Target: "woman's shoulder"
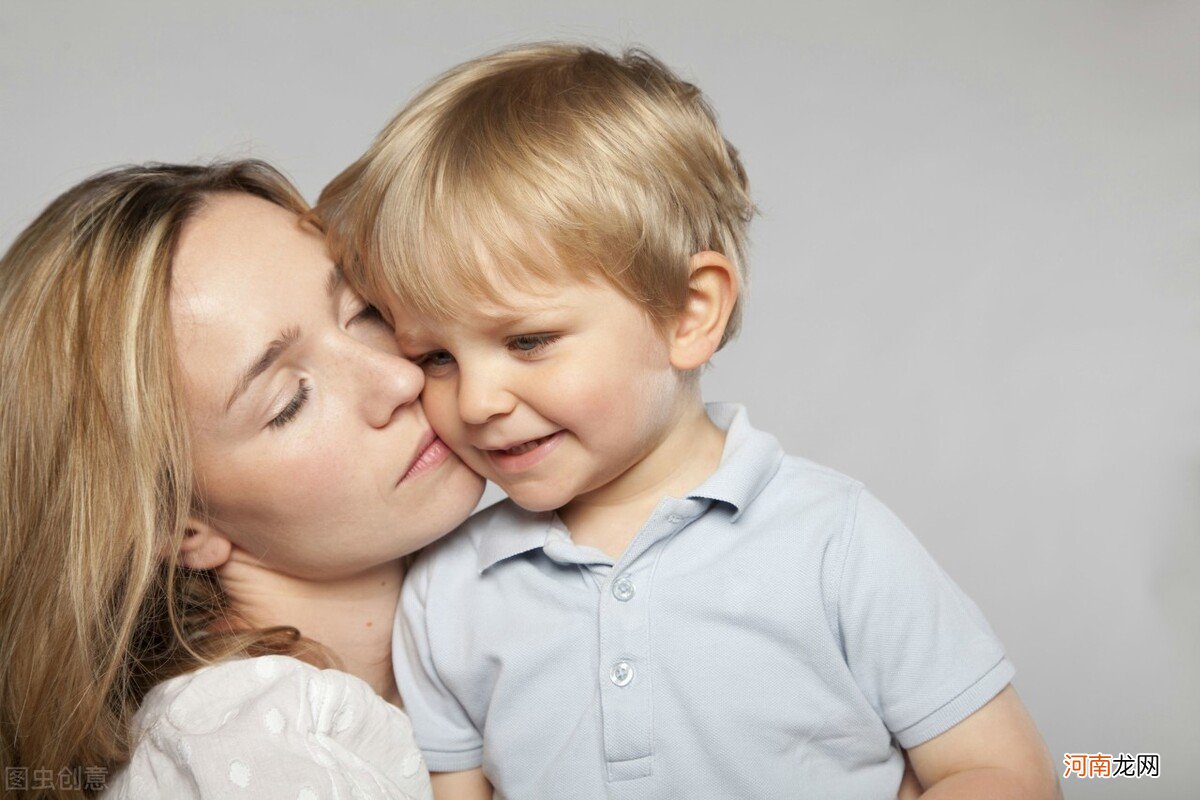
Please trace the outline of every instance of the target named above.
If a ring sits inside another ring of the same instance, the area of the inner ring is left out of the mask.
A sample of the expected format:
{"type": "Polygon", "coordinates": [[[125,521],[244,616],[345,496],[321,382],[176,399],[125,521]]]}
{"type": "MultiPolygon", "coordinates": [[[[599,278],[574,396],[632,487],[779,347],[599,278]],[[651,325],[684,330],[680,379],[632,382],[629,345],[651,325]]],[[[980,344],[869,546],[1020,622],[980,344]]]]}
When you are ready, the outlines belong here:
{"type": "Polygon", "coordinates": [[[130,763],[117,774],[109,788],[113,797],[253,796],[258,800],[275,797],[335,796],[356,791],[367,797],[430,797],[429,780],[406,714],[381,698],[363,680],[338,670],[320,669],[288,656],[265,656],[220,662],[162,682],[148,693],[134,719],[135,748],[130,763]]]}
{"type": "MultiPolygon", "coordinates": [[[[318,668],[289,656],[272,655],[223,661],[174,677],[155,686],[146,696],[135,718],[135,727],[146,730],[165,724],[184,734],[208,734],[233,724],[235,728],[243,728],[247,713],[258,709],[269,713],[263,722],[267,729],[277,727],[272,709],[295,713],[302,709],[309,694],[325,691],[343,691],[347,701],[368,700],[367,693],[383,704],[364,682],[344,672],[318,668]]],[[[307,725],[315,722],[310,716],[301,714],[296,720],[307,725]]]]}

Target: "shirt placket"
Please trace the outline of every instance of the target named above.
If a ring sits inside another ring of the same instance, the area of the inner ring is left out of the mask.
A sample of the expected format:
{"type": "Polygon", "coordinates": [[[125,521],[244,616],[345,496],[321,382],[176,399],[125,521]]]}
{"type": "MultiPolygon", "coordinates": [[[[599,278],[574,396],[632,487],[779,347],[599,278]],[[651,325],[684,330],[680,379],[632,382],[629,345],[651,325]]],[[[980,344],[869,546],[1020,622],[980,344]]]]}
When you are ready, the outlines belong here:
{"type": "Polygon", "coordinates": [[[652,686],[649,659],[648,582],[651,571],[641,566],[649,559],[639,558],[629,563],[622,561],[602,584],[599,602],[599,658],[598,671],[605,752],[609,781],[625,781],[648,776],[651,770],[652,716],[652,686]]]}
{"type": "Polygon", "coordinates": [[[651,774],[653,730],[649,604],[655,563],[665,541],[694,518],[701,502],[669,500],[661,504],[601,585],[599,604],[599,656],[598,671],[604,744],[609,782],[619,782],[645,777],[651,774]]]}

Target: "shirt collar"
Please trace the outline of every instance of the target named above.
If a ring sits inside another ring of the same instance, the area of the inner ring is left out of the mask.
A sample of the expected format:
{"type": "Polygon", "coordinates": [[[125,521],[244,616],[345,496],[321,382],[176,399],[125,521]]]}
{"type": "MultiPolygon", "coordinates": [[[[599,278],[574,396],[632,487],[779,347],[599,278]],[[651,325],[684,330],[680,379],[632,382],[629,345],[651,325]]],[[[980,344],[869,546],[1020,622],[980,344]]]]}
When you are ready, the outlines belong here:
{"type": "Polygon", "coordinates": [[[542,548],[552,537],[557,518],[553,511],[533,512],[522,508],[509,500],[505,500],[490,509],[492,515],[480,532],[480,541],[477,551],[477,569],[481,574],[496,563],[532,550],[542,548]]]}
{"type": "Polygon", "coordinates": [[[778,470],[783,458],[783,451],[775,437],[751,426],[744,406],[732,403],[708,403],[705,408],[713,423],[727,432],[719,467],[696,489],[689,494],[688,498],[707,499],[727,504],[733,508],[731,520],[736,521],[751,503],[763,490],[778,470]]]}
{"type": "MultiPolygon", "coordinates": [[[[727,432],[719,466],[698,488],[688,494],[688,498],[705,499],[728,504],[733,510],[731,520],[736,521],[776,473],[783,458],[783,451],[775,437],[751,426],[745,409],[741,404],[725,403],[708,403],[705,408],[713,423],[727,432]]],[[[511,501],[504,501],[491,509],[490,519],[484,524],[477,553],[477,569],[481,573],[501,561],[543,547],[555,537],[555,530],[562,525],[553,511],[533,512],[521,508],[511,501]]]]}

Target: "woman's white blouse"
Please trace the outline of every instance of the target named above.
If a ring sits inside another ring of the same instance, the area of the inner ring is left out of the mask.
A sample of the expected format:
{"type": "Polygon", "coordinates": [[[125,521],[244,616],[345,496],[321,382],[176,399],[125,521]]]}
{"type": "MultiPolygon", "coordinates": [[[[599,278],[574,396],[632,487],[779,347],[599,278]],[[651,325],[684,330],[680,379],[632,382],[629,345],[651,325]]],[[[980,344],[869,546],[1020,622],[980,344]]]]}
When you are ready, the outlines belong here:
{"type": "Polygon", "coordinates": [[[319,669],[289,656],[268,656],[223,662],[166,681],[150,690],[133,721],[138,738],[130,763],[110,777],[103,798],[138,800],[149,798],[252,798],[256,800],[309,800],[374,798],[429,800],[432,796],[429,776],[406,714],[377,695],[365,681],[344,672],[319,669]]]}

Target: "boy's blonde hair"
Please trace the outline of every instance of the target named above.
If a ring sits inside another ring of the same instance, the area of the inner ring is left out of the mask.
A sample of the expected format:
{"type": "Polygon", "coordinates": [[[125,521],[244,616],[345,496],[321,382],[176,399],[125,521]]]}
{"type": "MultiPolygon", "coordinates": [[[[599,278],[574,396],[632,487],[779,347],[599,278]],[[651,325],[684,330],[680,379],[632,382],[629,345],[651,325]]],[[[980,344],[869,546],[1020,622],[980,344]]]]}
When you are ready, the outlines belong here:
{"type": "MultiPolygon", "coordinates": [[[[745,172],[734,148],[723,138],[712,111],[698,89],[643,51],[631,50],[619,57],[585,46],[551,43],[517,47],[467,62],[442,75],[416,97],[382,131],[366,153],[325,187],[315,211],[328,232],[331,249],[353,285],[375,302],[393,296],[401,306],[435,316],[462,316],[481,298],[503,303],[504,286],[536,289],[540,280],[602,278],[639,304],[656,320],[667,321],[685,307],[690,256],[709,249],[726,255],[744,281],[747,224],[753,213],[745,172]]],[[[737,332],[741,307],[735,305],[722,344],[737,332]]]]}

